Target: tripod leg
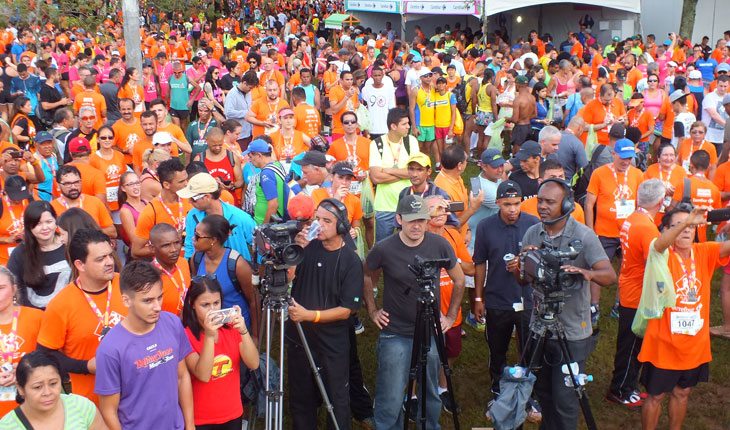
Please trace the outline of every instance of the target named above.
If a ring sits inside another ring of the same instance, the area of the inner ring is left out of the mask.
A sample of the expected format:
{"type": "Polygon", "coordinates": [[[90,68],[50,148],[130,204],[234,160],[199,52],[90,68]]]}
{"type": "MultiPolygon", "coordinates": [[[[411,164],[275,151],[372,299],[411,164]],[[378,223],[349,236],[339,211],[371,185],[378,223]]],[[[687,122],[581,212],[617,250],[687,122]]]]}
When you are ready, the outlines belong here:
{"type": "Polygon", "coordinates": [[[411,357],[409,371],[409,377],[406,389],[406,396],[404,422],[404,430],[408,429],[411,406],[410,400],[416,386],[416,376],[419,369],[419,359],[422,345],[421,340],[422,333],[419,329],[419,323],[423,317],[421,308],[419,305],[416,315],[416,324],[412,346],[411,357]]]}
{"type": "Polygon", "coordinates": [[[428,355],[431,349],[432,334],[431,329],[434,319],[433,313],[428,307],[423,314],[421,319],[417,320],[417,330],[421,332],[419,360],[420,362],[420,388],[419,392],[420,416],[421,429],[426,430],[427,426],[427,402],[429,386],[428,375],[428,355]]]}
{"type": "MultiPolygon", "coordinates": [[[[574,390],[586,422],[586,425],[589,430],[597,430],[596,424],[590,405],[587,393],[584,386],[574,383],[574,390]]],[[[576,381],[575,375],[571,367],[571,363],[573,363],[573,358],[568,346],[568,340],[562,328],[557,329],[558,340],[571,380],[576,381]]]]}
{"type": "Polygon", "coordinates": [[[460,428],[458,418],[458,407],[455,398],[452,381],[452,370],[449,365],[445,350],[445,336],[440,324],[440,318],[436,318],[435,316],[440,315],[437,305],[434,301],[431,305],[432,309],[431,312],[433,316],[429,329],[435,330],[437,342],[436,341],[436,346],[441,367],[443,369],[451,402],[454,408],[453,415],[454,429],[459,430],[460,428]]]}
{"type": "Polygon", "coordinates": [[[277,395],[277,425],[276,430],[281,430],[283,427],[283,409],[284,377],[284,337],[285,329],[284,324],[286,312],[286,306],[281,306],[279,313],[279,343],[280,347],[279,354],[279,385],[277,395]]]}

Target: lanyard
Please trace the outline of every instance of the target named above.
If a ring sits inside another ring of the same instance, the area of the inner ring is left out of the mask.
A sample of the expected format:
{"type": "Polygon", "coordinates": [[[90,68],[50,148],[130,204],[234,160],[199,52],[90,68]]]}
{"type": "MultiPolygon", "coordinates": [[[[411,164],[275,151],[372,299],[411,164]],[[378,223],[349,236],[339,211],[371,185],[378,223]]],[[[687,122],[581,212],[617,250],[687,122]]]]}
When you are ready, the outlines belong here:
{"type": "Polygon", "coordinates": [[[112,285],[110,281],[107,286],[107,295],[105,312],[103,314],[98,307],[89,294],[84,291],[81,286],[80,282],[80,278],[77,278],[75,283],[79,289],[85,297],[90,307],[97,317],[102,324],[103,328],[102,335],[105,334],[109,327],[109,321],[111,309],[112,285]]]}
{"type": "Polygon", "coordinates": [[[694,293],[696,295],[695,285],[697,280],[696,275],[696,268],[695,261],[694,250],[692,247],[690,254],[690,271],[688,272],[682,258],[675,251],[675,255],[686,280],[688,283],[688,289],[690,294],[694,293]]]}
{"type": "Polygon", "coordinates": [[[185,230],[185,219],[183,215],[183,205],[182,200],[178,197],[178,216],[177,218],[173,216],[172,212],[169,208],[163,201],[161,196],[157,198],[167,213],[174,223],[177,230],[181,232],[185,230]]]}
{"type": "Polygon", "coordinates": [[[676,167],[677,166],[673,164],[670,168],[670,170],[667,175],[666,180],[664,177],[662,168],[659,165],[659,179],[667,185],[670,183],[670,179],[673,172],[676,167]]]}
{"type": "Polygon", "coordinates": [[[384,140],[388,142],[388,146],[390,151],[393,158],[393,165],[394,167],[398,167],[399,157],[400,159],[400,153],[403,146],[402,142],[399,144],[395,144],[398,146],[398,150],[396,153],[393,149],[393,143],[386,137],[384,137],[384,140]]]}
{"type": "Polygon", "coordinates": [[[188,285],[185,281],[184,275],[180,269],[176,267],[173,272],[166,270],[159,262],[156,258],[153,260],[153,264],[165,274],[171,281],[175,287],[179,295],[179,299],[178,310],[181,309],[188,289],[187,285],[188,285]],[[174,275],[174,272],[176,272],[180,274],[180,283],[179,285],[174,275]]]}
{"type": "Polygon", "coordinates": [[[689,162],[689,160],[694,153],[695,152],[698,150],[700,150],[704,142],[704,141],[700,143],[696,149],[695,150],[695,145],[693,141],[691,144],[690,153],[687,158],[687,162],[689,162]]]}
{"type": "Polygon", "coordinates": [[[4,342],[0,342],[0,349],[2,353],[2,363],[11,363],[14,355],[17,351],[18,345],[16,341],[17,337],[17,329],[18,325],[19,309],[16,307],[13,312],[12,318],[11,331],[6,337],[4,342]]]}
{"type": "Polygon", "coordinates": [[[200,122],[199,120],[197,126],[198,134],[198,139],[203,139],[205,138],[205,134],[212,119],[212,115],[208,120],[205,125],[201,130],[200,126],[200,122]]]}
{"type": "Polygon", "coordinates": [[[654,220],[650,213],[645,209],[641,207],[637,207],[636,212],[644,215],[648,217],[653,224],[654,222],[654,220]]]}
{"type": "MultiPolygon", "coordinates": [[[[58,199],[59,203],[66,209],[68,209],[71,207],[65,197],[66,196],[60,196],[58,199]]],[[[83,209],[83,204],[84,196],[85,195],[81,194],[78,200],[79,202],[78,208],[83,209]]]]}
{"type": "Polygon", "coordinates": [[[21,203],[22,210],[20,219],[17,218],[14,212],[14,206],[12,206],[10,201],[6,194],[3,194],[3,200],[6,207],[8,211],[12,221],[11,228],[21,231],[24,229],[24,220],[22,214],[25,210],[27,204],[21,203]],[[17,225],[20,228],[16,228],[17,225]]]}
{"type": "Polygon", "coordinates": [[[624,173],[624,177],[623,184],[619,184],[617,173],[614,166],[611,164],[609,164],[609,168],[613,175],[614,179],[616,183],[617,189],[621,196],[620,198],[625,200],[629,196],[630,192],[625,192],[625,190],[628,190],[628,174],[629,168],[624,173]]]}
{"type": "Polygon", "coordinates": [[[351,162],[356,164],[357,159],[356,155],[357,145],[357,135],[355,135],[355,143],[352,145],[347,142],[347,138],[346,134],[343,138],[344,145],[347,152],[347,161],[351,162]],[[350,148],[350,147],[352,146],[352,152],[350,148]]]}
{"type": "Polygon", "coordinates": [[[287,139],[280,130],[281,139],[282,139],[283,147],[282,156],[289,162],[293,158],[294,154],[294,149],[293,145],[294,137],[294,131],[292,131],[292,136],[287,140],[287,139]]]}
{"type": "MultiPolygon", "coordinates": [[[[56,164],[58,163],[52,163],[48,161],[45,157],[39,155],[38,157],[48,168],[51,172],[51,173],[54,178],[56,173],[56,169],[54,166],[54,164],[58,165],[56,164]]],[[[54,160],[56,159],[56,155],[52,154],[50,158],[54,160]]]]}

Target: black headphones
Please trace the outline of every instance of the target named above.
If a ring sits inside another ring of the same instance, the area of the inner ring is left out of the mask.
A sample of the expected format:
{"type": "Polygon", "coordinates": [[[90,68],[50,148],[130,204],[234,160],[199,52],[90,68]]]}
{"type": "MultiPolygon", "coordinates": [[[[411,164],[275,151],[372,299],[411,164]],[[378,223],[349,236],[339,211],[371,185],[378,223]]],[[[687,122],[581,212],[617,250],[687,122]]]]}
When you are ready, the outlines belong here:
{"type": "MultiPolygon", "coordinates": [[[[561,203],[561,217],[568,215],[575,210],[575,204],[573,191],[569,184],[565,180],[557,178],[552,178],[544,180],[538,187],[538,192],[545,184],[550,183],[554,183],[558,184],[565,189],[565,195],[561,203]]],[[[554,221],[555,222],[563,218],[559,218],[554,221]]]]}
{"type": "Polygon", "coordinates": [[[320,206],[332,214],[337,218],[337,222],[336,231],[338,235],[342,235],[349,234],[351,227],[348,217],[346,206],[341,202],[333,198],[327,198],[320,201],[320,206]]]}

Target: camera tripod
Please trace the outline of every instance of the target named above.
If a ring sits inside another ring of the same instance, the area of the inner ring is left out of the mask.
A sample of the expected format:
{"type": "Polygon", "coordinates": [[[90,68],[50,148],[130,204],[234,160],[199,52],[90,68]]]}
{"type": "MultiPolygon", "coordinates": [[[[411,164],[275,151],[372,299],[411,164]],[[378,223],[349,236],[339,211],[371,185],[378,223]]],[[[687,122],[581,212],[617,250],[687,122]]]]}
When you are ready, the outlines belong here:
{"type": "Polygon", "coordinates": [[[550,304],[542,304],[545,308],[541,310],[530,326],[530,336],[525,345],[521,363],[529,371],[538,370],[542,364],[545,341],[550,334],[555,334],[562,353],[562,364],[566,366],[573,384],[573,389],[578,400],[588,429],[597,430],[596,423],[590,405],[585,386],[578,383],[576,376],[571,365],[573,358],[568,347],[568,342],[563,325],[558,319],[555,310],[561,308],[562,303],[552,303],[556,306],[551,310],[550,304]],[[525,359],[529,353],[530,358],[525,366],[525,359]]]}
{"type": "MultiPolygon", "coordinates": [[[[282,430],[283,423],[284,367],[284,337],[285,329],[284,325],[290,300],[286,270],[271,263],[265,263],[265,273],[262,283],[264,293],[263,306],[264,314],[262,318],[265,323],[262,328],[265,332],[266,359],[265,392],[265,430],[282,430]],[[279,328],[278,334],[279,352],[278,386],[273,388],[270,384],[272,338],[278,321],[279,328]]],[[[296,328],[324,404],[335,430],[340,430],[335,417],[333,407],[329,399],[318,367],[315,362],[301,324],[298,322],[294,323],[296,328]]]]}
{"type": "MultiPolygon", "coordinates": [[[[440,364],[443,369],[447,383],[447,388],[453,407],[453,421],[455,430],[459,430],[458,414],[454,394],[451,375],[452,373],[446,357],[444,335],[440,323],[439,312],[433,291],[436,282],[436,278],[423,279],[418,276],[418,272],[409,266],[412,272],[416,274],[420,290],[416,315],[416,324],[413,341],[408,384],[406,393],[409,398],[414,391],[417,379],[421,388],[421,392],[419,396],[420,408],[420,427],[424,430],[426,429],[426,388],[428,383],[427,372],[427,359],[433,338],[435,337],[440,364]]],[[[408,429],[409,423],[408,419],[411,403],[406,401],[404,423],[404,429],[408,429]]]]}

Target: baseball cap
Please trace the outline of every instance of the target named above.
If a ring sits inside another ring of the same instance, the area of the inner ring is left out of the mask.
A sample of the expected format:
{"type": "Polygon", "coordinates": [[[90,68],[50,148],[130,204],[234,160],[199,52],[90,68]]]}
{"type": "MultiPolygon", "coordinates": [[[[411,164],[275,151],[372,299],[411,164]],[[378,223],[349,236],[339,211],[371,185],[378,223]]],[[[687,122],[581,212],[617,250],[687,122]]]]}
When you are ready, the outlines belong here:
{"type": "Polygon", "coordinates": [[[27,183],[21,176],[17,175],[12,175],[5,180],[4,186],[4,190],[11,201],[19,201],[31,198],[31,195],[27,187],[27,183]]]}
{"type": "Polygon", "coordinates": [[[536,142],[532,140],[526,140],[521,146],[519,150],[515,156],[519,161],[524,161],[531,157],[540,156],[542,152],[542,147],[536,142]]]}
{"type": "Polygon", "coordinates": [[[682,74],[686,72],[686,67],[683,65],[678,65],[678,66],[675,71],[675,73],[680,74],[682,74]]]}
{"type": "Polygon", "coordinates": [[[422,58],[420,54],[415,54],[413,57],[412,62],[421,62],[422,60],[422,58]]]}
{"type": "Polygon", "coordinates": [[[626,138],[621,138],[615,143],[614,148],[614,152],[622,159],[634,158],[636,154],[636,150],[632,141],[626,138]]]}
{"type": "Polygon", "coordinates": [[[354,177],[355,175],[352,167],[350,163],[346,162],[337,162],[332,168],[332,174],[342,176],[350,176],[354,177]]]}
{"type": "Polygon", "coordinates": [[[207,56],[206,50],[200,49],[196,52],[196,57],[202,58],[203,57],[207,56]]]}
{"type": "Polygon", "coordinates": [[[152,142],[154,146],[166,144],[171,144],[173,141],[173,137],[169,132],[163,131],[159,131],[161,132],[156,132],[153,136],[152,142]]]}
{"type": "Polygon", "coordinates": [[[325,153],[329,150],[330,142],[324,137],[320,135],[316,135],[311,137],[310,142],[310,149],[315,150],[325,153]]]}
{"type": "Polygon", "coordinates": [[[19,146],[13,143],[9,142],[4,142],[0,148],[0,153],[4,153],[7,151],[11,150],[15,151],[19,151],[21,150],[19,146]]]}
{"type": "Polygon", "coordinates": [[[516,182],[509,180],[500,183],[497,189],[496,196],[497,200],[504,198],[512,198],[517,197],[522,198],[522,191],[520,186],[516,182]]]}
{"type": "Polygon", "coordinates": [[[696,80],[698,79],[702,79],[702,75],[700,71],[698,70],[693,70],[689,72],[688,77],[690,79],[696,80]]]}
{"type": "Polygon", "coordinates": [[[319,167],[325,167],[327,162],[325,154],[319,151],[311,150],[306,152],[302,158],[294,160],[294,163],[301,165],[301,166],[312,165],[319,167]]]}
{"type": "Polygon", "coordinates": [[[35,138],[35,142],[37,143],[41,143],[51,141],[54,139],[52,135],[49,132],[45,131],[40,131],[42,132],[38,132],[35,138]]]}
{"type": "Polygon", "coordinates": [[[245,155],[252,153],[271,153],[272,150],[269,144],[265,141],[261,139],[255,139],[248,145],[247,149],[242,153],[245,155]]]}
{"type": "Polygon", "coordinates": [[[614,123],[611,127],[609,131],[609,137],[611,137],[616,139],[620,139],[624,137],[625,137],[626,128],[625,127],[622,123],[614,123]]]}
{"type": "Polygon", "coordinates": [[[644,98],[642,94],[640,93],[634,93],[631,97],[630,101],[629,102],[629,106],[634,107],[638,106],[644,98]]]}
{"type": "Polygon", "coordinates": [[[294,115],[294,111],[290,108],[286,107],[287,108],[282,108],[279,112],[279,117],[283,117],[289,115],[294,115]]]}
{"type": "Polygon", "coordinates": [[[666,39],[663,43],[663,45],[668,46],[670,46],[672,42],[671,41],[670,39],[666,39]]]}
{"type": "Polygon", "coordinates": [[[112,52],[111,50],[111,55],[114,56],[120,56],[120,52],[117,50],[113,50],[112,52]]]}
{"type": "Polygon", "coordinates": [[[717,66],[715,71],[718,73],[721,72],[730,72],[730,64],[726,63],[722,63],[717,66]]]}
{"type": "Polygon", "coordinates": [[[69,148],[69,152],[72,154],[76,154],[83,153],[91,151],[89,141],[85,138],[79,136],[72,139],[68,144],[69,148]]]}
{"type": "Polygon", "coordinates": [[[445,74],[442,68],[440,67],[433,67],[431,70],[431,72],[435,74],[443,75],[445,74]]]}
{"type": "Polygon", "coordinates": [[[722,100],[722,104],[725,105],[730,104],[730,94],[726,94],[723,98],[722,100]]]}
{"type": "Polygon", "coordinates": [[[676,68],[678,66],[676,62],[672,61],[669,61],[667,64],[668,67],[674,67],[676,68]]]}
{"type": "Polygon", "coordinates": [[[425,66],[418,71],[418,76],[419,78],[432,75],[432,71],[428,69],[425,66]]]}
{"type": "Polygon", "coordinates": [[[621,39],[617,36],[614,36],[612,39],[613,42],[619,42],[620,40],[621,39]]]}
{"type": "Polygon", "coordinates": [[[177,195],[182,198],[190,198],[200,194],[213,193],[219,189],[218,183],[213,176],[208,173],[203,172],[195,175],[190,179],[185,187],[177,191],[177,195]]]}
{"type": "Polygon", "coordinates": [[[428,167],[430,168],[432,166],[431,161],[428,155],[420,152],[412,154],[411,154],[407,161],[407,164],[414,162],[424,167],[428,167]]]}
{"type": "Polygon", "coordinates": [[[683,90],[675,90],[670,94],[669,98],[672,103],[678,100],[683,97],[685,97],[685,92],[684,94],[683,90]]]}
{"type": "Polygon", "coordinates": [[[491,167],[496,168],[505,164],[506,160],[502,156],[501,152],[495,148],[489,148],[482,152],[480,159],[481,163],[487,165],[491,167]]]}
{"type": "Polygon", "coordinates": [[[291,219],[300,220],[308,220],[312,218],[314,214],[314,203],[311,197],[304,193],[300,193],[289,199],[287,206],[287,213],[291,219]]]}
{"type": "Polygon", "coordinates": [[[401,215],[403,221],[408,222],[418,220],[429,220],[431,217],[427,206],[421,196],[417,195],[406,195],[399,200],[396,211],[396,214],[401,215]]]}
{"type": "Polygon", "coordinates": [[[515,82],[518,84],[520,84],[527,85],[529,82],[529,78],[528,80],[527,76],[520,75],[515,78],[515,82]]]}

